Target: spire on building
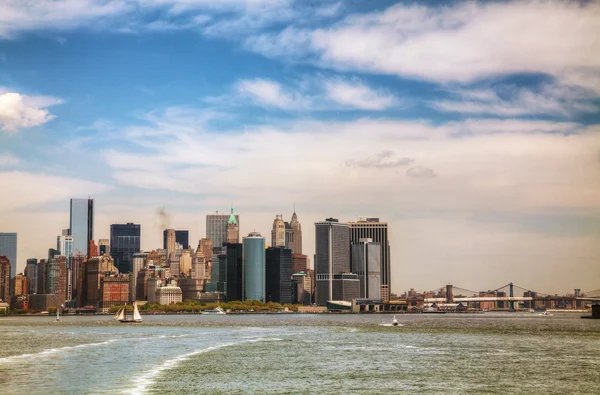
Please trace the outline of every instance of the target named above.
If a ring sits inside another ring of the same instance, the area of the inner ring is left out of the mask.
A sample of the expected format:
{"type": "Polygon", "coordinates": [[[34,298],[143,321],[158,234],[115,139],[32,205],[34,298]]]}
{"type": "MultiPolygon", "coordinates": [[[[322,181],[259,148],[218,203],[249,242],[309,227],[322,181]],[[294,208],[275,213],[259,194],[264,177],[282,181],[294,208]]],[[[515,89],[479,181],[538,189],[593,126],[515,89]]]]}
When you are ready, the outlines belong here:
{"type": "Polygon", "coordinates": [[[234,214],[234,209],[232,205],[231,209],[231,213],[227,223],[229,226],[229,224],[233,224],[237,225],[237,221],[234,214]]]}

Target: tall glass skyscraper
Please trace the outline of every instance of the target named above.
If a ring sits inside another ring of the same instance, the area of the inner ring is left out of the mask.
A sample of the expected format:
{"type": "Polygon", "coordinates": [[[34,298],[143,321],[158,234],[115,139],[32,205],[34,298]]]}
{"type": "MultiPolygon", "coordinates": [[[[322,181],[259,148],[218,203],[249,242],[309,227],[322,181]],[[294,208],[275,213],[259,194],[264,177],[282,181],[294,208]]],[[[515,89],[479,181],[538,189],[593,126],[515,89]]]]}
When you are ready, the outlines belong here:
{"type": "Polygon", "coordinates": [[[141,226],[138,224],[128,223],[126,224],[113,224],[110,228],[110,253],[114,260],[114,263],[120,273],[131,273],[133,270],[133,255],[140,252],[141,226]]]}
{"type": "Polygon", "coordinates": [[[13,278],[17,273],[17,233],[0,233],[0,256],[5,256],[9,259],[10,263],[11,271],[11,278],[13,278]]]}
{"type": "Polygon", "coordinates": [[[244,278],[243,282],[244,290],[244,300],[254,300],[265,301],[265,238],[256,232],[252,232],[248,236],[243,238],[243,262],[244,278]]]}
{"type": "Polygon", "coordinates": [[[316,303],[321,306],[325,306],[329,300],[334,300],[334,294],[340,294],[340,290],[333,287],[340,282],[334,283],[335,276],[350,272],[350,226],[346,224],[340,223],[334,218],[329,218],[324,221],[315,223],[315,253],[316,303]]]}
{"type": "Polygon", "coordinates": [[[70,234],[73,238],[73,255],[89,255],[89,241],[94,240],[94,199],[70,199],[70,234]]]}

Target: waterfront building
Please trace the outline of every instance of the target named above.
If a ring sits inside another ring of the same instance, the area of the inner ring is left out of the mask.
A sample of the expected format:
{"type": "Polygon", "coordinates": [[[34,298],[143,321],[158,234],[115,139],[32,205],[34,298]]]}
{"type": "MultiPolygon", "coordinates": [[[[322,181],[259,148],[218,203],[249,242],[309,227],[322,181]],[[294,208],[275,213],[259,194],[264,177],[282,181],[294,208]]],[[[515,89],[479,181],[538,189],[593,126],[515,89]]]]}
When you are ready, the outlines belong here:
{"type": "Polygon", "coordinates": [[[98,253],[99,255],[103,255],[107,254],[110,255],[110,239],[99,239],[98,242],[98,253]]]}
{"type": "Polygon", "coordinates": [[[265,301],[265,238],[256,232],[251,232],[248,236],[243,238],[243,261],[242,263],[244,276],[243,280],[244,300],[252,300],[265,301]]]}
{"type": "Polygon", "coordinates": [[[273,223],[271,234],[271,247],[281,247],[286,248],[286,228],[285,223],[283,220],[283,215],[277,215],[273,223]]]}
{"type": "Polygon", "coordinates": [[[379,218],[368,218],[353,222],[349,222],[350,230],[350,238],[351,244],[359,244],[361,239],[370,239],[375,243],[379,243],[380,249],[380,259],[381,297],[385,301],[389,300],[391,285],[391,262],[390,247],[388,237],[388,222],[379,222],[379,218]]]}
{"type": "Polygon", "coordinates": [[[197,278],[191,278],[182,278],[178,279],[177,283],[182,293],[181,300],[200,300],[202,297],[202,295],[205,291],[205,286],[206,280],[197,278]]]}
{"type": "Polygon", "coordinates": [[[133,268],[130,279],[129,293],[130,291],[129,301],[132,302],[136,300],[136,296],[138,273],[144,268],[146,264],[146,260],[148,253],[140,252],[133,254],[133,268]]]}
{"type": "Polygon", "coordinates": [[[37,293],[37,258],[29,258],[26,262],[25,275],[27,279],[27,288],[28,292],[33,294],[37,293]]]}
{"type": "Polygon", "coordinates": [[[115,264],[120,273],[131,273],[133,269],[133,254],[140,252],[140,238],[141,228],[139,224],[128,223],[126,224],[113,224],[110,228],[110,248],[111,256],[114,258],[115,264]]]}
{"type": "MultiPolygon", "coordinates": [[[[215,214],[210,214],[206,216],[206,237],[212,241],[213,248],[218,248],[222,247],[227,240],[227,226],[231,216],[230,214],[219,214],[218,212],[215,214]]],[[[234,217],[239,229],[240,221],[239,215],[235,214],[234,217]]],[[[238,239],[233,243],[239,243],[239,232],[238,235],[238,239]]],[[[233,207],[231,211],[233,214],[233,207]]]]}
{"type": "Polygon", "coordinates": [[[219,276],[219,280],[224,286],[224,291],[226,292],[228,301],[239,301],[243,300],[244,279],[243,264],[243,245],[240,243],[226,243],[224,247],[226,257],[225,266],[221,265],[219,276]],[[221,282],[222,274],[225,274],[225,280],[221,282]],[[225,268],[224,273],[223,272],[223,267],[225,268]]]}
{"type": "Polygon", "coordinates": [[[292,303],[292,254],[290,249],[278,247],[271,247],[266,249],[265,285],[266,301],[276,302],[283,304],[288,304],[292,303]]]}
{"type": "Polygon", "coordinates": [[[61,306],[67,300],[67,281],[68,283],[67,274],[68,271],[67,266],[67,260],[65,256],[61,255],[54,255],[48,260],[47,267],[46,278],[47,284],[46,289],[46,293],[49,294],[57,295],[57,307],[61,306]]]}
{"type": "Polygon", "coordinates": [[[34,293],[41,294],[47,294],[47,277],[48,265],[46,259],[41,259],[37,265],[37,291],[34,293]]]}
{"type": "Polygon", "coordinates": [[[289,225],[290,225],[291,230],[289,233],[287,243],[287,248],[291,249],[293,254],[302,254],[302,234],[301,225],[298,220],[297,215],[294,208],[294,211],[289,225]]]}
{"type": "Polygon", "coordinates": [[[56,295],[50,294],[28,294],[28,309],[36,311],[44,311],[48,309],[48,307],[57,307],[56,299],[56,295]]]}
{"type": "Polygon", "coordinates": [[[11,300],[10,290],[11,274],[11,263],[8,257],[0,254],[0,301],[5,302],[10,304],[11,300]]]}
{"type": "Polygon", "coordinates": [[[118,305],[123,305],[129,301],[130,293],[130,275],[124,275],[112,274],[103,277],[101,280],[99,293],[100,299],[99,307],[102,312],[108,312],[111,307],[118,305]]]}
{"type": "Polygon", "coordinates": [[[85,305],[90,305],[97,308],[100,307],[101,296],[99,295],[101,282],[105,276],[115,275],[119,273],[114,264],[114,259],[107,255],[99,257],[95,257],[88,260],[86,266],[86,285],[87,293],[85,303],[85,305]]]}
{"type": "Polygon", "coordinates": [[[73,254],[80,254],[90,256],[89,245],[90,241],[94,240],[94,199],[70,199],[70,233],[69,235],[73,237],[73,254]]]}
{"type": "Polygon", "coordinates": [[[17,233],[0,233],[0,255],[7,257],[10,263],[12,276],[16,275],[17,269],[17,233]]]}
{"type": "Polygon", "coordinates": [[[301,272],[305,272],[308,268],[309,270],[308,258],[306,255],[292,253],[292,272],[294,273],[301,272]]]}
{"type": "Polygon", "coordinates": [[[337,274],[333,274],[332,287],[332,301],[343,301],[352,302],[353,299],[358,299],[360,296],[360,282],[357,274],[351,273],[339,273],[337,274]]]}
{"type": "Polygon", "coordinates": [[[360,239],[358,244],[352,244],[351,249],[351,271],[359,276],[360,288],[360,298],[381,299],[381,277],[380,273],[381,267],[381,251],[380,244],[372,241],[372,239],[367,238],[365,239],[360,239]]]}
{"type": "MultiPolygon", "coordinates": [[[[324,221],[315,223],[315,245],[316,249],[315,258],[315,278],[316,285],[315,294],[316,303],[321,306],[326,306],[328,300],[333,300],[334,294],[340,294],[339,290],[334,290],[334,284],[333,280],[335,274],[350,273],[350,227],[348,224],[340,223],[337,219],[329,218],[324,221]]],[[[341,286],[339,280],[335,285],[341,286]]]]}
{"type": "Polygon", "coordinates": [[[307,271],[302,271],[293,274],[291,282],[292,282],[292,303],[297,304],[308,305],[312,305],[313,295],[313,283],[311,274],[307,271]]]}
{"type": "Polygon", "coordinates": [[[23,273],[19,273],[12,278],[11,291],[11,296],[12,300],[11,302],[12,308],[26,309],[28,308],[27,297],[27,278],[23,273]]]}
{"type": "Polygon", "coordinates": [[[165,305],[182,302],[182,289],[175,284],[168,284],[168,285],[156,287],[155,296],[155,302],[161,305],[165,305]]]}

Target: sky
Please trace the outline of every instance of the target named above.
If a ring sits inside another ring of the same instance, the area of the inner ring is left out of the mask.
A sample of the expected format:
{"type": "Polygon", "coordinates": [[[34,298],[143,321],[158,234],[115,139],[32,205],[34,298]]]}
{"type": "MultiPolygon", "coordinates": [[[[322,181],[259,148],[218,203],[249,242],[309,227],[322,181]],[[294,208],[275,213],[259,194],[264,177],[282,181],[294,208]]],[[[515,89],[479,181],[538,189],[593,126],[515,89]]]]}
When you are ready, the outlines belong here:
{"type": "Polygon", "coordinates": [[[142,225],[142,249],[161,248],[163,228],[189,229],[192,246],[205,234],[205,214],[235,210],[240,216],[241,235],[257,230],[269,240],[273,220],[278,213],[289,220],[295,206],[303,230],[304,252],[312,257],[314,250],[314,223],[331,216],[345,222],[373,216],[389,223],[392,265],[392,292],[435,290],[449,283],[468,289],[493,290],[511,281],[528,289],[549,294],[600,289],[600,1],[427,2],[296,0],[9,0],[0,2],[0,232],[18,232],[18,272],[29,257],[43,258],[69,223],[69,198],[95,198],[95,239],[108,238],[110,224],[132,222],[142,225]]]}

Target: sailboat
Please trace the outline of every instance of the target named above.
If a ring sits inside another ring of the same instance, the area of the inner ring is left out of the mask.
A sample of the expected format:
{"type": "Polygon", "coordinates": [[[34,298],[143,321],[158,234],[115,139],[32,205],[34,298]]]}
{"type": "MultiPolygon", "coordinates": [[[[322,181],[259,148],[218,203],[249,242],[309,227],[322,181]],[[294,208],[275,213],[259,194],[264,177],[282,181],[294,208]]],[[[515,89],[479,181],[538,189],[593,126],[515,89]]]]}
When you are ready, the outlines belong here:
{"type": "Polygon", "coordinates": [[[141,316],[137,307],[137,303],[133,301],[134,310],[133,314],[133,318],[127,318],[126,304],[118,311],[114,318],[115,319],[122,323],[138,323],[143,321],[142,317],[141,316]]]}
{"type": "Polygon", "coordinates": [[[56,316],[56,321],[60,321],[60,307],[58,307],[56,313],[57,313],[56,316]]]}

